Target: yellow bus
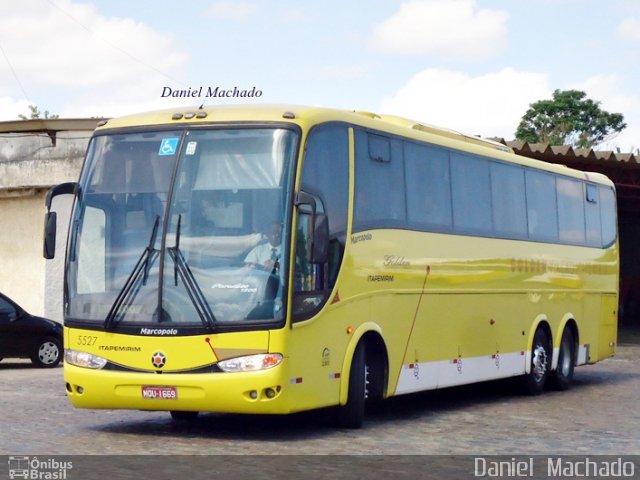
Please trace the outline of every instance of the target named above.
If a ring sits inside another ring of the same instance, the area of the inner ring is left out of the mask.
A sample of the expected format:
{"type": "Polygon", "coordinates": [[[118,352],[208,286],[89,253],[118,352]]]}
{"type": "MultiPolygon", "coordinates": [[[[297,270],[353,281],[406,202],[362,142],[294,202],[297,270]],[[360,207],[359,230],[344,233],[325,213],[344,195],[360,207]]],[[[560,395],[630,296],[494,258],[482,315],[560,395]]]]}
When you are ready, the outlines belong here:
{"type": "Polygon", "coordinates": [[[98,409],[132,409],[169,411],[175,419],[193,418],[200,412],[281,414],[334,406],[340,426],[361,427],[368,404],[391,396],[507,377],[518,377],[526,391],[539,394],[546,385],[565,390],[571,385],[575,366],[597,362],[614,354],[617,340],[618,256],[615,189],[606,177],[520,157],[504,145],[396,117],[312,107],[263,105],[216,107],[163,111],[108,120],[96,129],[89,146],[79,182],[52,187],[47,198],[45,258],[55,255],[55,216],[50,200],[61,193],[75,194],[66,255],[64,312],[66,392],[74,407],[98,409]]]}

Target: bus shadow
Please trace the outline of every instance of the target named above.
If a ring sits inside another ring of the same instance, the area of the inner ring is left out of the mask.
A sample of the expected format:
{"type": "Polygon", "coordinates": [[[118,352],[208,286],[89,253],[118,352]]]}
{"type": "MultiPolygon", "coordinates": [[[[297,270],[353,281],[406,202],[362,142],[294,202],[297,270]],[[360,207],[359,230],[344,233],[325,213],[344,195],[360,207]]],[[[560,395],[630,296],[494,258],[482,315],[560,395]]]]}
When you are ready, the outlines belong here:
{"type": "MultiPolygon", "coordinates": [[[[168,413],[149,420],[124,422],[120,421],[116,424],[96,425],[93,430],[110,433],[189,438],[212,438],[224,440],[287,442],[304,439],[319,438],[335,434],[337,430],[335,423],[335,411],[331,408],[288,415],[248,415],[201,413],[196,419],[185,421],[173,421],[168,413]]],[[[390,425],[395,422],[433,420],[445,414],[483,405],[516,402],[526,404],[539,398],[521,394],[513,378],[399,396],[386,400],[368,411],[362,432],[390,425]]],[[[640,373],[605,371],[581,373],[577,370],[572,390],[565,392],[545,392],[541,398],[545,395],[581,395],[581,391],[592,387],[605,386],[632,381],[638,381],[640,373]]],[[[356,430],[352,435],[359,435],[356,430]]]]}
{"type": "Polygon", "coordinates": [[[313,437],[317,438],[329,434],[334,430],[331,425],[331,413],[325,410],[318,410],[287,415],[252,415],[201,413],[196,419],[175,421],[165,411],[166,417],[150,420],[96,426],[92,429],[102,432],[125,434],[190,438],[214,438],[220,440],[231,440],[285,442],[306,439],[313,437]]]}
{"type": "Polygon", "coordinates": [[[498,380],[423,392],[391,398],[383,402],[370,412],[367,420],[376,423],[383,423],[401,420],[417,420],[432,417],[436,418],[440,415],[454,411],[460,411],[466,408],[494,404],[515,402],[525,404],[532,401],[538,401],[548,395],[581,395],[581,391],[592,387],[603,386],[610,386],[640,379],[640,373],[635,373],[615,371],[581,372],[577,369],[572,388],[566,392],[561,392],[550,390],[544,392],[541,397],[527,395],[523,393],[516,378],[498,380]]]}

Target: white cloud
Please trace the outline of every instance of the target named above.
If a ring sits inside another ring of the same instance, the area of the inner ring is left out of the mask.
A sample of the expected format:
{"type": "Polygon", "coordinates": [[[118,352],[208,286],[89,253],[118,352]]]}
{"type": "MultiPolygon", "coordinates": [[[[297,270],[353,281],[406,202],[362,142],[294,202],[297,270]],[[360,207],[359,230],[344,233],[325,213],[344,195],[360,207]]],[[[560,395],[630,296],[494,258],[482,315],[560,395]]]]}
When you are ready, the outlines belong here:
{"type": "Polygon", "coordinates": [[[631,18],[628,18],[621,22],[617,29],[617,34],[620,38],[628,40],[636,41],[640,41],[640,20],[631,18]]]}
{"type": "Polygon", "coordinates": [[[614,74],[608,74],[606,75],[597,75],[589,78],[581,82],[573,84],[569,88],[584,91],[590,99],[600,102],[603,109],[612,112],[620,112],[632,110],[640,108],[640,96],[636,95],[626,94],[620,78],[614,74]]]}
{"type": "Polygon", "coordinates": [[[506,43],[508,14],[502,10],[478,9],[475,0],[409,0],[401,5],[399,11],[374,28],[374,44],[381,49],[393,53],[416,54],[454,55],[458,57],[469,57],[488,56],[501,49],[506,43]]]}
{"type": "Polygon", "coordinates": [[[244,1],[237,2],[230,0],[218,0],[211,5],[207,12],[208,15],[221,19],[240,19],[245,18],[250,15],[256,10],[256,6],[254,4],[244,1]]]}
{"type": "MultiPolygon", "coordinates": [[[[532,72],[520,72],[507,67],[498,72],[474,77],[462,72],[434,68],[424,70],[413,77],[391,97],[383,101],[380,111],[410,118],[430,124],[453,129],[467,134],[488,137],[501,137],[512,140],[518,124],[531,103],[553,97],[547,74],[532,72]]],[[[600,150],[615,150],[619,147],[622,152],[636,151],[640,146],[640,95],[626,92],[622,80],[614,74],[593,76],[579,83],[560,88],[584,90],[589,98],[600,102],[603,109],[610,112],[622,113],[628,126],[623,132],[611,140],[598,146],[600,150]]]]}
{"type": "Polygon", "coordinates": [[[6,97],[0,97],[0,121],[5,120],[18,120],[20,114],[27,116],[29,115],[29,102],[25,100],[16,100],[10,97],[4,96],[6,97]]]}
{"type": "Polygon", "coordinates": [[[101,96],[92,90],[80,93],[71,98],[60,111],[54,111],[62,118],[113,117],[121,116],[135,113],[170,108],[178,106],[184,106],[195,105],[199,99],[172,98],[161,98],[162,88],[162,83],[151,82],[137,84],[133,83],[120,86],[116,92],[101,96]]]}
{"type": "MultiPolygon", "coordinates": [[[[163,84],[180,84],[179,80],[167,79],[182,68],[187,57],[174,46],[172,35],[152,29],[143,23],[126,18],[104,17],[92,5],[75,3],[71,0],[57,0],[51,3],[38,0],[23,0],[19,2],[9,2],[3,6],[3,14],[0,18],[0,30],[2,34],[2,46],[22,84],[30,102],[58,114],[81,115],[110,115],[117,105],[134,106],[159,97],[163,84]],[[83,111],[68,111],[74,100],[56,109],[51,107],[50,100],[56,96],[73,98],[77,102],[82,99],[80,106],[83,111]],[[104,111],[91,111],[93,105],[106,107],[104,111]]],[[[0,89],[14,98],[23,98],[22,93],[5,59],[0,59],[0,89]]],[[[0,119],[11,119],[9,111],[0,111],[0,119]]]]}
{"type": "Polygon", "coordinates": [[[424,70],[413,77],[394,95],[383,102],[380,110],[385,113],[403,116],[427,123],[456,130],[471,135],[480,135],[484,137],[502,137],[508,140],[513,139],[518,124],[531,103],[543,98],[550,98],[552,91],[548,84],[547,74],[532,72],[519,72],[507,67],[499,72],[473,77],[465,73],[436,68],[424,70]]]}
{"type": "Polygon", "coordinates": [[[355,81],[363,79],[369,76],[370,69],[364,65],[359,65],[329,65],[319,69],[318,75],[323,79],[332,80],[336,80],[338,79],[342,81],[346,80],[355,81]]]}
{"type": "Polygon", "coordinates": [[[621,133],[610,140],[598,146],[599,150],[614,150],[618,148],[624,153],[635,151],[640,147],[640,95],[626,92],[621,78],[614,74],[598,75],[589,78],[582,82],[571,85],[570,88],[584,91],[590,99],[600,102],[602,109],[611,113],[622,113],[627,126],[621,133]]]}

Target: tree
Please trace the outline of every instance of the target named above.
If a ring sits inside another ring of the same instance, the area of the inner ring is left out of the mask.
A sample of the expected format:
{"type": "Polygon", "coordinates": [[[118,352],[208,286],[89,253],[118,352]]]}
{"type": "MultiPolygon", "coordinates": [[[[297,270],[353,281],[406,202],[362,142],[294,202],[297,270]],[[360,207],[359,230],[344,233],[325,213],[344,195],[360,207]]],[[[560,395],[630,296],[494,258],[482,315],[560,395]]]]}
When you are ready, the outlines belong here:
{"type": "Polygon", "coordinates": [[[37,119],[43,118],[46,119],[56,119],[60,116],[51,114],[46,110],[43,114],[36,105],[29,105],[30,114],[29,117],[21,114],[19,116],[20,120],[37,119]],[[45,115],[42,118],[41,115],[45,115]]]}
{"type": "Polygon", "coordinates": [[[585,92],[577,90],[555,90],[551,100],[540,100],[532,104],[522,118],[515,134],[516,139],[533,143],[548,143],[552,145],[567,145],[579,148],[592,148],[601,143],[612,138],[627,126],[622,114],[606,112],[600,108],[600,103],[587,98],[585,92]]]}

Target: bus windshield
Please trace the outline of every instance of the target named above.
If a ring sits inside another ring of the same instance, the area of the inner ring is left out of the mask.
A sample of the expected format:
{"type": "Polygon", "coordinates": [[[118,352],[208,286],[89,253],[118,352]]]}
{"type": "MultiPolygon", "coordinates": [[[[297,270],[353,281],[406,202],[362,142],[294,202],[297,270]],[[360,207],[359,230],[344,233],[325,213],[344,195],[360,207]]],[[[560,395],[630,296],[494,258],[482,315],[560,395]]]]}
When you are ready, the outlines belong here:
{"type": "Polygon", "coordinates": [[[282,295],[285,287],[286,236],[283,229],[289,222],[287,210],[292,160],[296,150],[298,134],[286,128],[245,127],[205,128],[177,130],[121,132],[96,136],[91,142],[82,176],[70,234],[66,291],[65,321],[102,324],[107,330],[122,327],[148,327],[151,323],[169,328],[196,327],[214,329],[219,326],[230,328],[251,322],[271,324],[284,319],[282,295]]]}

